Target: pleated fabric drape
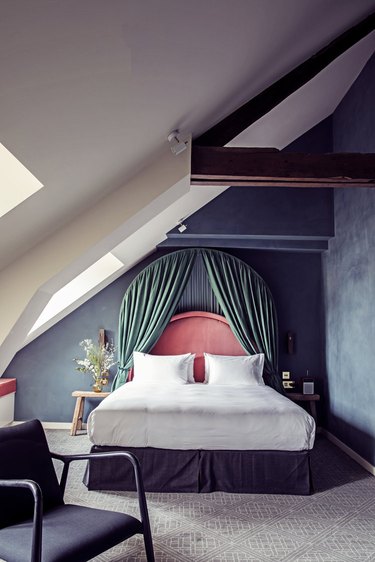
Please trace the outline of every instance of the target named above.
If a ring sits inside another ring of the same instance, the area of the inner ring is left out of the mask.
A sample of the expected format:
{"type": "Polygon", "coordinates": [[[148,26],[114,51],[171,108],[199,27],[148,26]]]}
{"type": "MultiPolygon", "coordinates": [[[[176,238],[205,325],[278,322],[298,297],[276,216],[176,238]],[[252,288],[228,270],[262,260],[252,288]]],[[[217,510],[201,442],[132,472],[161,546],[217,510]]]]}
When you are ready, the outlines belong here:
{"type": "Polygon", "coordinates": [[[272,295],[264,280],[250,267],[240,260],[222,252],[202,250],[202,256],[213,291],[233,332],[244,349],[249,354],[264,353],[265,357],[264,376],[266,383],[280,392],[285,393],[278,375],[278,332],[277,317],[272,295]]]}
{"type": "Polygon", "coordinates": [[[126,382],[129,370],[133,364],[133,351],[149,352],[158,340],[176,309],[190,276],[197,256],[201,256],[214,294],[235,335],[247,354],[265,353],[265,382],[279,392],[284,393],[281,381],[278,375],[278,330],[276,310],[272,296],[263,279],[249,266],[237,258],[217,250],[193,248],[174,252],[157,260],[144,269],[134,280],[125,294],[120,311],[118,349],[119,367],[112,386],[112,391],[126,382]]]}
{"type": "Polygon", "coordinates": [[[132,282],[124,296],[120,311],[118,333],[118,370],[112,385],[112,391],[126,382],[129,370],[133,365],[133,350],[149,352],[155,344],[167,325],[175,310],[190,276],[196,256],[195,250],[185,250],[185,251],[171,253],[157,260],[144,269],[132,282]]]}

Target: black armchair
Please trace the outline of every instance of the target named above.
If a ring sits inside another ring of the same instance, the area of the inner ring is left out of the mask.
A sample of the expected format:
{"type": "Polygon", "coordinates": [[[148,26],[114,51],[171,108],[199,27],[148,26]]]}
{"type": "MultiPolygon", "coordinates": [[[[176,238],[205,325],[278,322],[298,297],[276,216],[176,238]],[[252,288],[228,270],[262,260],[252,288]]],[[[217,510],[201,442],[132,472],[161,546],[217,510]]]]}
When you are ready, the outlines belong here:
{"type": "Polygon", "coordinates": [[[86,561],[136,534],[143,534],[146,553],[148,562],[155,562],[147,506],[140,467],[137,458],[129,452],[122,451],[73,455],[58,455],[50,452],[41,423],[37,419],[18,425],[0,429],[0,557],[8,562],[82,562],[86,561]],[[120,456],[133,465],[140,511],[140,520],[127,514],[64,503],[63,497],[70,463],[76,460],[83,460],[95,458],[95,462],[99,462],[101,457],[120,456]],[[61,478],[59,483],[53,466],[52,457],[61,460],[64,464],[61,478]]]}

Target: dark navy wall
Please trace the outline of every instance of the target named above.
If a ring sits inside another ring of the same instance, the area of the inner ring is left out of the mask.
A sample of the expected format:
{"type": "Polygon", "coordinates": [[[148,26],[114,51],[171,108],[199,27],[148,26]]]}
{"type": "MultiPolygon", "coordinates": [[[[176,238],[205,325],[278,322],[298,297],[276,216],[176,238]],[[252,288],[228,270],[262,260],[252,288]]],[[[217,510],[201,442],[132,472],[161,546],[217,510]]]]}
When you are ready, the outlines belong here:
{"type": "MultiPolygon", "coordinates": [[[[75,404],[70,392],[76,389],[90,389],[91,376],[79,374],[76,370],[72,359],[80,355],[79,342],[86,337],[97,341],[99,329],[104,327],[116,343],[118,314],[124,292],[136,274],[151,261],[170,250],[159,250],[151,257],[145,260],[20,351],[9,366],[4,376],[17,377],[16,420],[22,420],[37,417],[45,421],[70,422],[75,404]]],[[[319,391],[322,386],[324,374],[321,336],[323,323],[321,313],[321,253],[239,249],[231,248],[228,252],[242,259],[262,275],[274,295],[279,320],[280,336],[280,370],[290,370],[293,377],[298,379],[305,374],[307,368],[316,379],[319,391]],[[296,344],[295,355],[286,354],[286,333],[290,330],[296,334],[296,344]]],[[[241,188],[232,191],[233,212],[221,219],[226,197],[219,206],[215,201],[191,218],[205,233],[209,229],[219,230],[225,234],[233,234],[235,226],[246,234],[272,232],[279,236],[294,234],[301,237],[318,236],[328,237],[333,234],[332,207],[332,193],[328,190],[269,190],[264,194],[259,190],[241,188]]],[[[330,130],[330,122],[326,121],[293,144],[293,150],[315,151],[319,142],[325,151],[327,144],[326,136],[330,130]]],[[[96,404],[95,400],[89,404],[90,409],[96,404]]]]}
{"type": "Polygon", "coordinates": [[[321,153],[328,153],[332,152],[333,148],[332,125],[332,116],[329,116],[303,135],[288,145],[283,151],[287,152],[321,153]]]}
{"type": "Polygon", "coordinates": [[[238,257],[250,265],[263,277],[270,289],[275,301],[278,316],[279,334],[279,371],[291,371],[292,377],[299,385],[301,378],[305,376],[308,368],[309,375],[314,377],[318,392],[322,390],[324,382],[324,358],[322,352],[321,330],[322,320],[321,254],[315,253],[239,250],[231,250],[231,254],[238,257]],[[287,331],[293,332],[295,336],[295,347],[293,355],[289,355],[287,351],[287,331]]]}
{"type": "MultiPolygon", "coordinates": [[[[82,350],[79,346],[79,342],[86,338],[98,342],[99,329],[104,328],[108,337],[117,345],[118,319],[119,311],[124,292],[134,278],[153,258],[148,258],[118,279],[18,352],[6,370],[4,377],[17,377],[17,388],[15,404],[15,419],[19,421],[36,417],[44,421],[69,422],[72,418],[75,400],[71,395],[73,390],[90,390],[92,380],[90,374],[82,374],[75,370],[74,357],[83,358],[82,350]]],[[[98,403],[96,399],[88,401],[86,413],[98,403]]],[[[159,252],[160,257],[166,252],[159,252]]]]}
{"type": "MultiPolygon", "coordinates": [[[[375,189],[335,189],[335,238],[329,242],[329,251],[324,259],[325,283],[327,366],[328,429],[341,440],[373,465],[375,465],[375,318],[375,189]]],[[[338,152],[375,152],[375,54],[333,114],[333,149],[338,152]]]]}
{"type": "Polygon", "coordinates": [[[336,152],[366,152],[370,153],[375,152],[375,110],[374,106],[375,84],[375,55],[373,55],[332,116],[332,134],[333,150],[336,152]]]}
{"type": "MultiPolygon", "coordinates": [[[[67,422],[71,420],[75,401],[71,396],[73,390],[90,388],[91,376],[77,373],[72,358],[82,356],[78,342],[87,337],[97,341],[99,328],[105,328],[110,338],[117,340],[117,324],[120,305],[125,291],[136,274],[151,261],[167,253],[159,250],[152,256],[124,275],[20,351],[7,369],[5,376],[17,377],[17,386],[15,419],[22,420],[38,417],[44,421],[67,422]]],[[[320,312],[321,294],[321,279],[320,254],[241,250],[230,250],[229,253],[238,257],[253,267],[266,281],[274,297],[278,313],[280,336],[279,347],[280,353],[279,370],[290,370],[297,381],[309,369],[321,388],[323,371],[320,336],[321,316],[320,312]],[[296,348],[294,355],[287,355],[286,332],[292,330],[296,335],[296,348]]],[[[93,399],[88,405],[86,414],[97,402],[93,399]]]]}
{"type": "Polygon", "coordinates": [[[298,237],[303,240],[314,239],[327,239],[334,234],[333,215],[332,189],[269,187],[230,187],[229,189],[187,219],[188,230],[181,234],[177,234],[176,229],[172,230],[180,239],[189,237],[192,233],[197,236],[211,234],[229,236],[249,236],[253,237],[266,236],[277,238],[283,237],[287,238],[298,237]]]}
{"type": "MultiPolygon", "coordinates": [[[[201,236],[207,237],[201,239],[203,244],[210,234],[225,239],[229,237],[243,244],[246,238],[258,239],[258,248],[261,237],[280,241],[295,239],[309,241],[328,240],[334,233],[333,208],[333,195],[331,189],[260,187],[231,187],[184,221],[189,227],[183,234],[179,233],[177,227],[170,232],[175,243],[192,238],[196,240],[201,236]]],[[[284,149],[288,152],[332,152],[332,125],[331,118],[327,118],[284,149]]],[[[320,248],[318,243],[315,248],[320,248]]]]}

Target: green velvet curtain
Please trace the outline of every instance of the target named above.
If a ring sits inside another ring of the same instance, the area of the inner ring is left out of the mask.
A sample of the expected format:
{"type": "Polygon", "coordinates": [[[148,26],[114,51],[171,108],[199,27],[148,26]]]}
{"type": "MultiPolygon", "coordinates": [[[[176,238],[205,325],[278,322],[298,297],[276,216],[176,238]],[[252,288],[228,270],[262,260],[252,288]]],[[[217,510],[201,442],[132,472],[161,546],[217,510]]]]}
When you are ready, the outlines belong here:
{"type": "Polygon", "coordinates": [[[148,352],[152,349],[174,313],[191,273],[197,254],[201,255],[214,293],[234,333],[244,349],[248,354],[265,353],[265,382],[280,392],[284,393],[281,381],[277,374],[278,364],[278,333],[276,313],[271,293],[262,278],[249,266],[237,258],[216,250],[200,249],[179,250],[153,262],[138,275],[125,293],[120,312],[118,348],[119,358],[119,367],[112,386],[112,391],[126,382],[129,370],[132,366],[132,354],[134,350],[148,352]]]}
{"type": "Polygon", "coordinates": [[[112,385],[112,391],[127,382],[128,370],[133,366],[133,350],[142,351],[146,353],[152,349],[167,325],[174,312],[183,292],[190,275],[197,253],[193,250],[186,250],[169,254],[157,260],[144,269],[134,280],[124,295],[119,318],[118,353],[119,364],[117,373],[112,385]]]}
{"type": "Polygon", "coordinates": [[[277,373],[278,367],[278,332],[276,312],[271,294],[263,279],[251,268],[242,261],[222,252],[210,250],[202,250],[203,259],[213,291],[230,325],[232,330],[244,349],[248,354],[265,353],[265,378],[267,383],[279,392],[284,393],[281,381],[277,373]]]}

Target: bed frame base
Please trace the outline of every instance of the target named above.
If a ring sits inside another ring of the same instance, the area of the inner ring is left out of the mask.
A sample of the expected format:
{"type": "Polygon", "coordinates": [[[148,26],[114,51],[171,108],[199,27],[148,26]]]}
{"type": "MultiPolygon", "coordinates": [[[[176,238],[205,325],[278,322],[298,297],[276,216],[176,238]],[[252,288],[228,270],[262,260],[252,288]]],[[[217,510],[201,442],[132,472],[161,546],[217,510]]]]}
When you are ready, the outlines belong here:
{"type": "MultiPolygon", "coordinates": [[[[236,493],[287,494],[308,495],[313,491],[311,475],[309,451],[294,452],[284,451],[241,451],[173,450],[151,448],[126,448],[126,450],[132,452],[139,458],[142,470],[145,488],[147,492],[192,493],[205,493],[217,491],[236,493]]],[[[127,464],[113,458],[99,461],[91,460],[87,468],[84,481],[89,490],[135,491],[135,484],[132,473],[127,464]]],[[[91,452],[118,450],[124,449],[119,447],[106,447],[92,446],[91,452]]]]}

